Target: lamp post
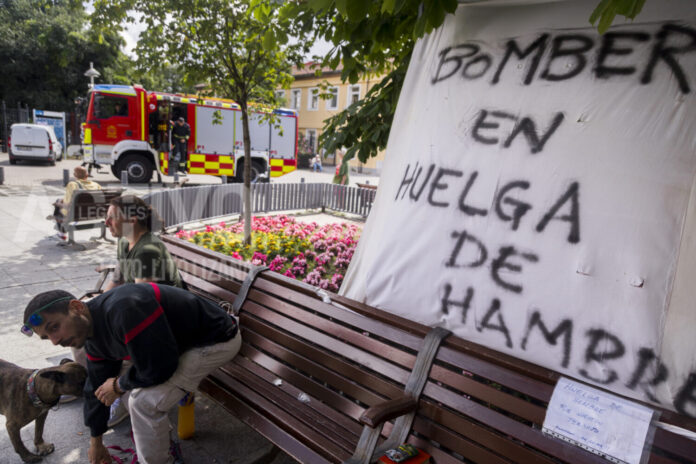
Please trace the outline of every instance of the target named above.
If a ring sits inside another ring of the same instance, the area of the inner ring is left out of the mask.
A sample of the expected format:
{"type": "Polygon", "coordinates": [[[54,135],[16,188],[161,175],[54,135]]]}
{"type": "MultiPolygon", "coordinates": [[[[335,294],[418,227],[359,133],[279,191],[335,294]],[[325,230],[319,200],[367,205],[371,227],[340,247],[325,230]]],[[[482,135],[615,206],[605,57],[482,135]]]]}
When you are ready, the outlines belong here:
{"type": "Polygon", "coordinates": [[[90,62],[90,68],[83,75],[90,78],[90,84],[89,86],[91,90],[94,86],[94,79],[100,77],[100,73],[93,67],[93,62],[90,62]]]}

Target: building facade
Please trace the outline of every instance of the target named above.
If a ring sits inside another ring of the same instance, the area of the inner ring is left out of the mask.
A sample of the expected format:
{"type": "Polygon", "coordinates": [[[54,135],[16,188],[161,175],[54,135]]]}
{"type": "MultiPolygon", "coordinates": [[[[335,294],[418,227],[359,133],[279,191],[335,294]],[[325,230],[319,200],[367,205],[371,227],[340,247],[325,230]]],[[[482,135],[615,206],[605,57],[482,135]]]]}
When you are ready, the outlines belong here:
{"type": "MultiPolygon", "coordinates": [[[[381,78],[365,78],[354,84],[344,83],[340,80],[341,69],[336,70],[322,69],[321,76],[316,76],[313,63],[307,63],[303,69],[293,68],[293,75],[295,79],[290,89],[277,90],[277,95],[285,100],[283,106],[294,109],[298,112],[298,138],[300,142],[299,153],[317,153],[321,151],[318,140],[324,125],[324,121],[345,109],[354,102],[364,98],[368,90],[379,82],[381,78]],[[332,94],[332,98],[324,99],[319,96],[322,91],[320,85],[324,82],[329,82],[327,92],[332,94]]],[[[380,152],[378,156],[369,159],[365,164],[356,159],[350,161],[351,172],[380,173],[385,153],[380,152]]],[[[323,166],[335,166],[340,153],[323,153],[323,166]]]]}

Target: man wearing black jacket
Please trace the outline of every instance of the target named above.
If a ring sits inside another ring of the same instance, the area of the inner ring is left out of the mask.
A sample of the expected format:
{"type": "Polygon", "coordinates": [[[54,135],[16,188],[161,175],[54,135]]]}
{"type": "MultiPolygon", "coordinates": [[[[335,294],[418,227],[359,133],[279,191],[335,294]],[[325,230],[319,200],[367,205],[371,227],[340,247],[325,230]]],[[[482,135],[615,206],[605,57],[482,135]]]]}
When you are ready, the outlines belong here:
{"type": "Polygon", "coordinates": [[[88,356],[88,379],[85,385],[84,421],[92,433],[88,455],[91,464],[112,463],[101,437],[107,428],[110,405],[126,391],[130,392],[128,403],[138,458],[141,464],[160,464],[183,461],[172,461],[169,434],[171,428],[167,413],[187,392],[194,391],[205,376],[234,357],[242,344],[236,322],[220,307],[210,301],[178,288],[152,283],[122,285],[87,302],[81,302],[68,292],[57,290],[42,293],[32,299],[25,310],[23,332],[29,335],[33,332],[62,346],[78,348],[84,346],[88,356]],[[129,358],[133,365],[120,376],[122,362],[129,358]]]}
{"type": "Polygon", "coordinates": [[[176,123],[173,123],[171,134],[172,134],[172,154],[173,154],[171,166],[176,169],[186,174],[187,158],[187,146],[190,135],[190,127],[183,117],[179,117],[176,123]]]}

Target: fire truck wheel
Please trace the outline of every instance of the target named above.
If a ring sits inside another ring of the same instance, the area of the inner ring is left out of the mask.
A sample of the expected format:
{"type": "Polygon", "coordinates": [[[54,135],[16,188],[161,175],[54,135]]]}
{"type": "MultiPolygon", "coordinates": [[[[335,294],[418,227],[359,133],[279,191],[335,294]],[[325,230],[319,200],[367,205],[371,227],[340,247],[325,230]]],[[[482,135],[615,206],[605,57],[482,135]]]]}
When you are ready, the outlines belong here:
{"type": "Polygon", "coordinates": [[[109,166],[112,173],[115,177],[120,178],[120,173],[117,168],[117,165],[113,164],[109,166]]]}
{"type": "MultiPolygon", "coordinates": [[[[256,183],[260,181],[260,175],[264,172],[263,168],[263,164],[257,161],[252,161],[251,172],[251,176],[250,183],[256,183]]],[[[234,179],[234,182],[238,182],[242,183],[244,180],[243,176],[244,170],[244,165],[241,161],[238,166],[239,168],[237,175],[234,179]]]]}
{"type": "Polygon", "coordinates": [[[128,183],[146,183],[151,179],[153,171],[152,165],[148,159],[141,155],[132,154],[130,155],[126,155],[117,165],[117,169],[119,173],[125,170],[128,174],[128,183]]]}

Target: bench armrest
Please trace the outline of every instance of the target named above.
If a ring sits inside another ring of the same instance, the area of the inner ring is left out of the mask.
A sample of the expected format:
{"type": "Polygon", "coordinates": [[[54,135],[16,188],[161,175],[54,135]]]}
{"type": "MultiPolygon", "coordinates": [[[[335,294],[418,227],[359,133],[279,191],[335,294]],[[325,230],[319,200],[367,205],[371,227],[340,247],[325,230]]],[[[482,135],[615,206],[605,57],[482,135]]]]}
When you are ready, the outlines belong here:
{"type": "Polygon", "coordinates": [[[99,265],[95,270],[101,273],[101,275],[94,289],[87,292],[79,298],[83,300],[86,298],[90,298],[96,295],[103,293],[102,288],[106,280],[108,275],[113,271],[115,271],[115,266],[99,265]]]}
{"type": "Polygon", "coordinates": [[[359,420],[364,425],[375,428],[381,425],[385,422],[389,421],[411,412],[416,409],[418,401],[410,395],[403,395],[401,396],[378,404],[367,409],[361,416],[359,420]]]}

